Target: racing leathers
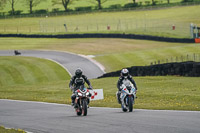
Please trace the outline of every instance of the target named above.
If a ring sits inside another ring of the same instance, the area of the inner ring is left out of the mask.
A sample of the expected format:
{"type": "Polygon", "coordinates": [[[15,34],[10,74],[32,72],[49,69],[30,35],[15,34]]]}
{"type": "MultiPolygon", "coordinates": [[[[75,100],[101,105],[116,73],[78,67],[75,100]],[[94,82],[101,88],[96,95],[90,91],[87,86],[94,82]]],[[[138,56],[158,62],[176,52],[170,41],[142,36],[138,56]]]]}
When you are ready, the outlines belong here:
{"type": "Polygon", "coordinates": [[[75,76],[72,77],[70,81],[69,86],[72,91],[73,92],[71,97],[72,103],[72,105],[74,105],[75,97],[76,99],[75,91],[81,87],[81,86],[84,87],[85,81],[91,90],[92,88],[91,83],[90,82],[85,75],[82,75],[79,77],[75,75],[75,76]]]}
{"type": "Polygon", "coordinates": [[[118,91],[117,94],[118,101],[119,105],[121,102],[120,97],[122,88],[121,87],[123,83],[123,80],[126,78],[133,84],[137,92],[137,88],[136,84],[131,75],[129,75],[125,77],[124,76],[120,76],[118,81],[117,84],[118,91]]]}

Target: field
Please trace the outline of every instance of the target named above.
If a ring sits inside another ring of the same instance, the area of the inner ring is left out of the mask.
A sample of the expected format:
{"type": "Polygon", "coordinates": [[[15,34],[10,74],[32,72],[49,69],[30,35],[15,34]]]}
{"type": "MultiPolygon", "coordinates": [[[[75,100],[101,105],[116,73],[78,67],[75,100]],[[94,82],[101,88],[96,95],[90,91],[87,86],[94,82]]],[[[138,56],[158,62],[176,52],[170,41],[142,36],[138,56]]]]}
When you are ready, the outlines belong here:
{"type": "Polygon", "coordinates": [[[198,25],[200,24],[200,20],[198,19],[200,16],[199,11],[200,13],[200,6],[189,6],[187,7],[180,7],[164,9],[156,10],[133,11],[117,12],[108,12],[90,13],[77,15],[57,16],[45,16],[34,18],[18,18],[4,19],[0,19],[0,33],[14,33],[37,34],[67,34],[74,33],[72,34],[83,33],[127,33],[142,34],[159,36],[179,38],[190,38],[190,23],[194,23],[198,25]],[[176,29],[172,30],[172,25],[175,25],[176,29]],[[108,26],[111,28],[108,30],[108,26]],[[64,23],[66,26],[65,28],[64,23]]]}

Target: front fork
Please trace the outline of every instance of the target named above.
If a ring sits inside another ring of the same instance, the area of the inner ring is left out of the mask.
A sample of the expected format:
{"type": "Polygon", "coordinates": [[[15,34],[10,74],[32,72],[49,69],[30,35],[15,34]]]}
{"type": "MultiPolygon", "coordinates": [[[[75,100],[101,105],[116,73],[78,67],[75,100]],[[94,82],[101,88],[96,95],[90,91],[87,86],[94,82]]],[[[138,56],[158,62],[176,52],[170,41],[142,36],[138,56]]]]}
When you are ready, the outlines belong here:
{"type": "Polygon", "coordinates": [[[125,108],[128,104],[127,105],[128,101],[128,96],[129,98],[133,97],[133,105],[134,103],[134,95],[128,95],[126,96],[125,94],[121,94],[121,97],[120,95],[122,106],[125,108]],[[126,100],[126,104],[124,101],[126,100]],[[125,99],[125,98],[126,98],[127,99],[125,99]]]}

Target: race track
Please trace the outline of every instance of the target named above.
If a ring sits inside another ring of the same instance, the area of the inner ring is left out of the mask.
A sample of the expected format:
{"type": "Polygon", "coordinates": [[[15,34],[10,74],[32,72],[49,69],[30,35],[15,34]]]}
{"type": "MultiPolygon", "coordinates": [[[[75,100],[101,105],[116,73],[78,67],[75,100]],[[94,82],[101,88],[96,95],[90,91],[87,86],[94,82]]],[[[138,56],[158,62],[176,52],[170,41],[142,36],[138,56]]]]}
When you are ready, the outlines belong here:
{"type": "MultiPolygon", "coordinates": [[[[83,70],[83,74],[85,74],[89,79],[96,78],[104,74],[104,71],[102,66],[98,63],[93,61],[92,59],[88,59],[82,56],[70,53],[64,52],[52,51],[48,51],[30,50],[19,50],[20,53],[21,51],[21,55],[19,56],[25,56],[36,57],[40,58],[49,59],[54,61],[60,64],[68,71],[70,75],[74,75],[74,73],[77,68],[81,68],[83,70]]],[[[14,50],[0,50],[0,56],[14,56],[14,50]]]]}
{"type": "Polygon", "coordinates": [[[114,109],[108,108],[89,108],[88,112],[88,116],[76,116],[74,109],[70,105],[56,104],[35,102],[31,102],[8,100],[0,100],[0,124],[10,128],[20,128],[30,132],[37,133],[200,133],[200,112],[196,111],[169,111],[165,110],[161,111],[155,110],[139,110],[137,109],[130,113],[129,112],[125,113],[118,108],[114,109]]]}

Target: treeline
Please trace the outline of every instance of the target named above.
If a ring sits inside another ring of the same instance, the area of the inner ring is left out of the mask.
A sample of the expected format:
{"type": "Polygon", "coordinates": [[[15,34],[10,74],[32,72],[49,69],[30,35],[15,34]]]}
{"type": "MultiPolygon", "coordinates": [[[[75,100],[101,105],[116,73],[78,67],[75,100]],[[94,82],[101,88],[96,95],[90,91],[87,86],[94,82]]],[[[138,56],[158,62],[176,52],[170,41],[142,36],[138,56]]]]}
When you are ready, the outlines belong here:
{"type": "MultiPolygon", "coordinates": [[[[13,15],[17,15],[22,14],[20,13],[24,11],[22,10],[15,10],[16,4],[22,4],[26,7],[29,8],[29,12],[30,14],[37,13],[41,14],[43,13],[47,13],[48,11],[44,9],[38,10],[33,11],[33,8],[37,7],[40,3],[44,3],[48,1],[46,0],[0,0],[0,10],[4,9],[6,5],[9,5],[10,9],[10,10],[8,13],[8,14],[13,15]]],[[[132,0],[132,2],[130,3],[128,3],[123,6],[119,4],[112,5],[109,7],[107,8],[111,9],[130,8],[132,8],[142,6],[152,6],[166,4],[171,4],[171,1],[173,0],[145,0],[147,1],[141,0],[132,0]]],[[[89,3],[92,3],[96,5],[94,8],[93,6],[77,7],[76,6],[75,11],[82,11],[97,10],[101,10],[103,9],[102,4],[103,4],[109,1],[113,1],[111,0],[85,0],[89,3]]],[[[64,9],[65,12],[73,11],[70,9],[70,5],[71,5],[75,2],[79,2],[84,0],[51,0],[52,4],[52,6],[58,5],[62,5],[64,9]]],[[[200,1],[200,0],[182,0],[179,2],[191,2],[200,1]]],[[[56,8],[51,11],[53,12],[59,12],[59,8],[56,8]]]]}

